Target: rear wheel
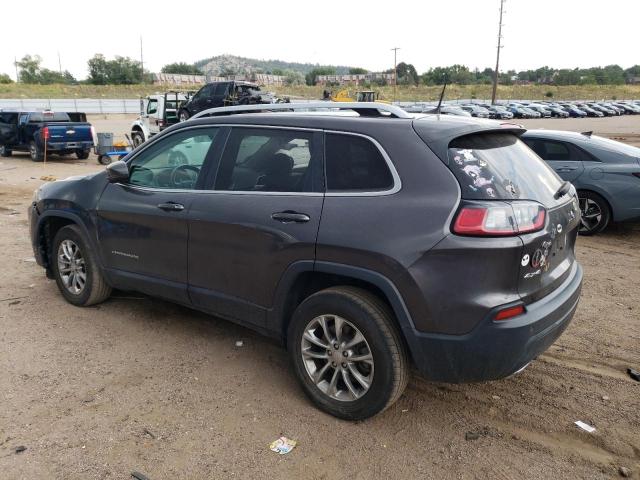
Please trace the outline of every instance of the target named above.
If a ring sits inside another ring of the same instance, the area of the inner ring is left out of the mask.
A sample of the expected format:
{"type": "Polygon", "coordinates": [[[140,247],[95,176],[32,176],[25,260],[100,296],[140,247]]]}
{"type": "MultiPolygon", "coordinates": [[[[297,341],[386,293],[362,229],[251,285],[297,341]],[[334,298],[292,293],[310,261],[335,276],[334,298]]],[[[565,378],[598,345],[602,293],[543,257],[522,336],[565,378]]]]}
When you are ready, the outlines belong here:
{"type": "Polygon", "coordinates": [[[108,155],[100,155],[98,158],[98,162],[103,165],[107,165],[111,163],[111,157],[108,155]]]}
{"type": "Polygon", "coordinates": [[[29,145],[29,150],[30,156],[32,160],[38,162],[43,161],[43,154],[39,147],[37,145],[35,141],[31,141],[29,145]]]}
{"type": "Polygon", "coordinates": [[[385,304],[367,291],[351,287],[334,287],[319,292],[306,299],[295,311],[288,331],[288,347],[297,378],[308,397],[321,409],[337,417],[350,420],[361,420],[372,416],[386,409],[396,401],[405,389],[408,379],[408,358],[404,344],[392,320],[392,314],[385,304]]]}
{"type": "Polygon", "coordinates": [[[0,156],[3,157],[10,157],[12,154],[12,150],[3,145],[0,145],[0,156]]]}
{"type": "Polygon", "coordinates": [[[83,160],[87,159],[89,157],[90,151],[88,150],[77,149],[75,153],[77,158],[83,160]]]}
{"type": "Polygon", "coordinates": [[[610,221],[611,217],[611,211],[609,205],[603,197],[594,192],[588,191],[579,191],[578,196],[581,213],[581,222],[579,234],[587,236],[596,234],[604,230],[610,221]]]}
{"type": "Polygon", "coordinates": [[[61,293],[69,303],[78,306],[89,306],[103,301],[111,295],[111,288],[105,281],[95,257],[84,238],[81,230],[76,224],[62,227],[55,236],[49,257],[55,280],[61,293]]]}

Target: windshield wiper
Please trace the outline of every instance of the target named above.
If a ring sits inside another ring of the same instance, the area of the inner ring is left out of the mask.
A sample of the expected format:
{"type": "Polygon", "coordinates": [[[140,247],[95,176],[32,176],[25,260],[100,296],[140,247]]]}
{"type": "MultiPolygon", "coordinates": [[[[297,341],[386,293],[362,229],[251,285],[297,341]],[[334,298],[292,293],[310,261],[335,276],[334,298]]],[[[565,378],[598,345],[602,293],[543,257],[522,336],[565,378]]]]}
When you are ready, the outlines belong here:
{"type": "Polygon", "coordinates": [[[558,199],[567,194],[571,188],[572,184],[568,181],[565,181],[556,192],[554,195],[554,199],[558,199]]]}

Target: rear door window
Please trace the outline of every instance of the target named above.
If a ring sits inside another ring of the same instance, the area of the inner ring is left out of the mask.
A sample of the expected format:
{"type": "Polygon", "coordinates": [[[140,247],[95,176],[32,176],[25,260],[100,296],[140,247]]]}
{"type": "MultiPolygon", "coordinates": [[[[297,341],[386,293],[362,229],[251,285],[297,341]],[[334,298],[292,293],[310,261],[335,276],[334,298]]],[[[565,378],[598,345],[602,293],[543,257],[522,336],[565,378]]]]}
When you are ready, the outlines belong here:
{"type": "Polygon", "coordinates": [[[215,190],[225,190],[249,192],[308,192],[313,190],[311,166],[318,152],[316,143],[318,139],[314,132],[283,129],[234,127],[227,141],[221,163],[215,180],[215,190]]]}
{"type": "Polygon", "coordinates": [[[558,161],[562,162],[573,161],[598,161],[580,148],[571,143],[537,138],[530,138],[528,137],[523,140],[536,154],[546,161],[558,161]]]}
{"type": "Polygon", "coordinates": [[[328,133],[325,137],[325,154],[327,191],[333,192],[384,191],[393,187],[393,177],[388,165],[381,152],[371,140],[355,135],[328,133]]]}
{"type": "Polygon", "coordinates": [[[555,204],[554,194],[560,188],[562,181],[557,174],[516,136],[508,133],[480,133],[457,138],[450,143],[448,154],[448,165],[460,183],[462,198],[474,200],[511,200],[522,199],[537,201],[547,206],[555,204]]]}

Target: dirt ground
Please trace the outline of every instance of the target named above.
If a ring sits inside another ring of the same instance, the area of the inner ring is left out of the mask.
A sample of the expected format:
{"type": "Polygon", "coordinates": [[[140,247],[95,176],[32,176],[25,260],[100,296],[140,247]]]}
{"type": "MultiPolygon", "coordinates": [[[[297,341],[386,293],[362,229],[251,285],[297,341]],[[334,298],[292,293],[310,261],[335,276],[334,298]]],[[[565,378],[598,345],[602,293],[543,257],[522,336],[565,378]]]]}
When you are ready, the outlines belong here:
{"type": "MultiPolygon", "coordinates": [[[[0,159],[0,250],[4,252],[0,278],[0,479],[128,479],[132,470],[144,473],[149,479],[288,478],[369,480],[387,478],[479,479],[618,478],[620,466],[628,468],[635,479],[640,477],[640,385],[625,374],[628,366],[640,370],[640,224],[614,225],[598,237],[579,238],[577,252],[585,271],[582,299],[573,322],[555,345],[517,376],[485,384],[451,385],[428,383],[415,376],[401,399],[385,413],[364,422],[351,423],[335,419],[315,409],[297,386],[284,349],[243,328],[169,303],[119,291],[104,304],[86,309],[69,306],[33,260],[29,243],[26,209],[42,175],[65,177],[102,169],[92,156],[89,161],[53,160],[44,165],[32,163],[26,156],[0,159]],[[283,457],[268,450],[268,444],[283,434],[298,441],[298,447],[283,457]],[[581,420],[597,428],[591,435],[577,428],[573,422],[581,420]]],[[[640,116],[598,120],[555,120],[522,122],[530,126],[590,130],[635,140],[640,134],[640,116]]],[[[93,119],[99,131],[126,132],[129,118],[93,119]]]]}

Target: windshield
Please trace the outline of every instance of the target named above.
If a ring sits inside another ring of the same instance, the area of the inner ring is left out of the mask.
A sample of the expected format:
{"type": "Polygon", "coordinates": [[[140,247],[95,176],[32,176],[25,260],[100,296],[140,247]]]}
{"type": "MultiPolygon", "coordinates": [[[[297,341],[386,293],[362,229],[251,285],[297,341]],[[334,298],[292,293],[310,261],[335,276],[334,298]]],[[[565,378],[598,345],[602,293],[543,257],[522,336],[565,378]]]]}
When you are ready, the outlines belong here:
{"type": "Polygon", "coordinates": [[[515,135],[508,133],[480,133],[457,138],[450,143],[448,152],[450,168],[460,183],[463,198],[474,200],[509,200],[522,199],[538,201],[546,206],[555,205],[554,193],[562,186],[562,181],[553,170],[520,140],[515,135]]]}

